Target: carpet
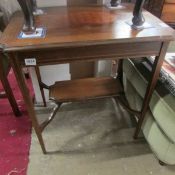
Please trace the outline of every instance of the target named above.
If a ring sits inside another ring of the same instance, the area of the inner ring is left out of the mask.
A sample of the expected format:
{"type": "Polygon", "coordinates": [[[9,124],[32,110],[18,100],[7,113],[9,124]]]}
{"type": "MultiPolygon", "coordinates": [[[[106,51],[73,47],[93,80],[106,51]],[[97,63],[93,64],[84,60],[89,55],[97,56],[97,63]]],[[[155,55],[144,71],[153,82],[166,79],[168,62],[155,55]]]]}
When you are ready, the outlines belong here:
{"type": "MultiPolygon", "coordinates": [[[[18,86],[17,83],[16,79],[12,70],[9,73],[8,78],[12,89],[20,110],[22,112],[22,116],[18,118],[15,117],[13,113],[10,105],[7,99],[0,99],[0,175],[25,175],[27,170],[27,168],[29,161],[29,153],[31,142],[31,122],[28,116],[24,102],[18,86]]],[[[31,82],[29,78],[26,82],[30,91],[30,95],[34,97],[34,94],[31,82]]],[[[0,83],[0,92],[4,91],[3,90],[1,82],[0,83]]]]}

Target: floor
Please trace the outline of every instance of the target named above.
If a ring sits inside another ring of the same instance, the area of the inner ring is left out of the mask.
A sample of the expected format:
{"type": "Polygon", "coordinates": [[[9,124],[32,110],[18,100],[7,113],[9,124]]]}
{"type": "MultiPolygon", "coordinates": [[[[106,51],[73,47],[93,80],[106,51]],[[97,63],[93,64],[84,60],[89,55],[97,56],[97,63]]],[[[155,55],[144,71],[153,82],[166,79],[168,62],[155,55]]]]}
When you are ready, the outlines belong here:
{"type": "MultiPolygon", "coordinates": [[[[43,134],[47,149],[50,152],[46,155],[43,155],[34,131],[32,133],[32,141],[30,153],[30,161],[27,175],[58,175],[56,174],[65,175],[112,175],[116,174],[123,175],[144,175],[148,174],[161,175],[175,175],[175,166],[160,166],[157,160],[152,153],[147,143],[143,138],[136,141],[132,138],[134,130],[128,113],[121,108],[122,107],[115,103],[113,99],[105,99],[101,100],[91,101],[80,103],[72,103],[64,104],[53,121],[45,130],[43,134]]],[[[36,110],[40,122],[46,118],[54,105],[50,103],[48,108],[43,108],[37,107],[36,110]]]]}

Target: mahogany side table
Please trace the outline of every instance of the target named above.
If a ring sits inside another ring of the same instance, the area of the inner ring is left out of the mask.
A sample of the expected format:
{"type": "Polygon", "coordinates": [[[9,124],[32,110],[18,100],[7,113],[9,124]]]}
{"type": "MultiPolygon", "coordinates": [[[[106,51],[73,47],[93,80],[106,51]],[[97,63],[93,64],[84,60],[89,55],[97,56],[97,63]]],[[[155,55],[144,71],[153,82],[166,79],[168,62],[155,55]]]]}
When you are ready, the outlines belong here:
{"type": "MultiPolygon", "coordinates": [[[[169,42],[175,38],[175,31],[160,20],[146,11],[143,12],[146,22],[152,25],[152,27],[140,30],[136,30],[127,24],[127,21],[132,19],[133,5],[124,4],[125,8],[123,9],[108,9],[105,7],[56,7],[46,8],[43,15],[36,16],[36,27],[46,27],[46,35],[44,38],[20,39],[18,37],[23,25],[23,18],[21,13],[16,13],[4,32],[0,41],[3,47],[3,50],[10,58],[22,93],[27,107],[28,112],[40,143],[43,153],[47,153],[42,135],[43,126],[39,124],[34,110],[32,101],[29,95],[22,72],[22,68],[25,64],[26,59],[34,59],[38,66],[73,62],[78,61],[95,61],[101,59],[112,59],[118,60],[130,58],[140,59],[141,57],[150,56],[154,56],[156,57],[153,68],[144,99],[141,111],[129,110],[138,116],[138,123],[136,128],[135,137],[136,139],[140,131],[142,123],[146,112],[149,106],[149,102],[153,91],[155,87],[169,42]]],[[[78,94],[80,101],[86,94],[89,98],[96,97],[102,98],[116,95],[118,86],[120,87],[120,81],[116,81],[116,85],[112,80],[102,80],[101,84],[95,77],[93,80],[88,80],[91,86],[84,94],[78,94]],[[102,91],[92,94],[92,89],[97,86],[95,82],[99,83],[98,88],[102,91]],[[114,83],[108,86],[109,82],[114,83]],[[109,92],[114,89],[113,93],[109,92]]],[[[63,95],[63,100],[68,93],[61,91],[63,95]]],[[[74,82],[69,82],[69,85],[73,84],[76,89],[74,82]]],[[[60,83],[55,86],[61,87],[60,83]]],[[[77,87],[81,85],[81,80],[77,87]]],[[[65,85],[65,82],[59,82],[65,85]]],[[[54,93],[57,95],[60,93],[54,93]]]]}

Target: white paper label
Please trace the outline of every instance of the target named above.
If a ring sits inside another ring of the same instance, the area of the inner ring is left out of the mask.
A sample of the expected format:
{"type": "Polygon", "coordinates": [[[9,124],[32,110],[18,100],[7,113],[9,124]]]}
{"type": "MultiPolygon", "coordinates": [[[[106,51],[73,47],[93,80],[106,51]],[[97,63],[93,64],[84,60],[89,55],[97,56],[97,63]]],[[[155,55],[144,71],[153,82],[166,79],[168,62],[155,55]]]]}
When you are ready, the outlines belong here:
{"type": "Polygon", "coordinates": [[[35,66],[36,64],[36,59],[34,58],[29,58],[25,59],[25,65],[28,66],[35,66]]]}

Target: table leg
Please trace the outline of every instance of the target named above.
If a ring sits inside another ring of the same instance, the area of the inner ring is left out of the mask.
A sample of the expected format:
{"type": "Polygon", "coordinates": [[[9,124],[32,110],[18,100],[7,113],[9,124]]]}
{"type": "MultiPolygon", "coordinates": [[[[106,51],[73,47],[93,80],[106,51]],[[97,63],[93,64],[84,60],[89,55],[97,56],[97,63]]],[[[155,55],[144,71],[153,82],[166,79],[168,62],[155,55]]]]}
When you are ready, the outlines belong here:
{"type": "Polygon", "coordinates": [[[169,43],[170,42],[166,42],[162,43],[162,45],[159,56],[156,57],[153,65],[152,71],[152,75],[147,88],[144,99],[142,106],[141,114],[139,118],[138,122],[134,136],[135,139],[137,139],[141,129],[142,125],[143,122],[148,108],[149,107],[149,103],[152,96],[152,94],[156,85],[157,81],[158,80],[161,68],[162,65],[164,60],[165,56],[169,43]]]}
{"type": "Polygon", "coordinates": [[[42,149],[43,153],[46,154],[46,150],[42,135],[40,127],[34,110],[32,99],[30,97],[27,86],[26,85],[24,77],[22,70],[22,66],[20,66],[19,60],[16,54],[10,54],[9,56],[11,60],[13,68],[14,71],[20,88],[22,94],[27,108],[28,113],[32,121],[32,124],[34,128],[40,144],[42,149]]]}
{"type": "Polygon", "coordinates": [[[13,93],[7,78],[6,76],[8,75],[2,75],[4,76],[0,77],[2,83],[6,96],[8,99],[13,111],[15,115],[16,116],[20,116],[22,115],[19,109],[13,93]]]}
{"type": "Polygon", "coordinates": [[[35,70],[37,77],[40,89],[41,94],[43,101],[44,107],[46,107],[47,106],[44,92],[44,89],[42,85],[41,74],[40,73],[39,66],[35,66],[35,70]]]}

